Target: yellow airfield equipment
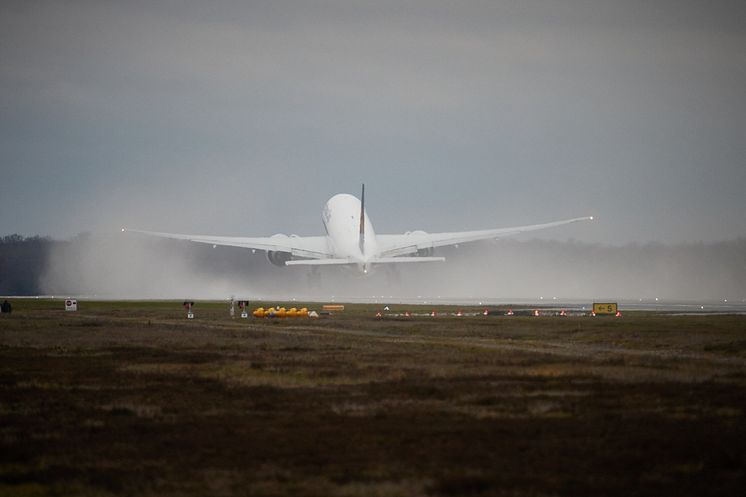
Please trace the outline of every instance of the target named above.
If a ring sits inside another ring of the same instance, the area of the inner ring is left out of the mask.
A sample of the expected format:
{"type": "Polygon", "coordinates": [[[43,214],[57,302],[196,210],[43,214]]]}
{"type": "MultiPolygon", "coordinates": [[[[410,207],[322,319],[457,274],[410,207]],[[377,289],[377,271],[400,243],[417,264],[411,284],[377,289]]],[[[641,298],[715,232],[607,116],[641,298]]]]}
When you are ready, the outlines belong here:
{"type": "Polygon", "coordinates": [[[294,308],[287,309],[284,307],[277,307],[279,308],[271,307],[266,309],[262,307],[259,307],[252,312],[252,315],[257,318],[283,318],[308,317],[309,313],[308,309],[304,307],[300,309],[294,308]]]}
{"type": "Polygon", "coordinates": [[[594,315],[616,315],[618,312],[618,307],[617,303],[593,303],[593,311],[594,315]]]}
{"type": "Polygon", "coordinates": [[[344,311],[345,307],[343,304],[325,304],[322,306],[322,310],[327,311],[337,311],[339,312],[344,311]]]}

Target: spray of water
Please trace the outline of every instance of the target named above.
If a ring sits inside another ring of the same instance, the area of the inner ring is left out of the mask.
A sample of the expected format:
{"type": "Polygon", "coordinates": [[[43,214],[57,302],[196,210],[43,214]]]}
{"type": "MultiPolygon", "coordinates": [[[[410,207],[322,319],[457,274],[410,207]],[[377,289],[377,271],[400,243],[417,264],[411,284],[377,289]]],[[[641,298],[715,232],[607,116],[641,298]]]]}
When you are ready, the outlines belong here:
{"type": "Polygon", "coordinates": [[[138,235],[118,234],[82,236],[54,247],[50,252],[41,283],[47,293],[97,296],[103,298],[202,298],[221,299],[233,295],[250,299],[293,299],[330,300],[361,299],[373,301],[392,299],[426,300],[471,299],[535,299],[539,298],[586,299],[611,298],[615,299],[722,300],[740,301],[746,297],[746,239],[710,244],[605,246],[582,243],[533,240],[502,240],[439,250],[447,262],[376,267],[370,274],[363,275],[355,268],[276,267],[269,263],[263,253],[238,248],[214,247],[188,242],[144,238],[138,235]]]}

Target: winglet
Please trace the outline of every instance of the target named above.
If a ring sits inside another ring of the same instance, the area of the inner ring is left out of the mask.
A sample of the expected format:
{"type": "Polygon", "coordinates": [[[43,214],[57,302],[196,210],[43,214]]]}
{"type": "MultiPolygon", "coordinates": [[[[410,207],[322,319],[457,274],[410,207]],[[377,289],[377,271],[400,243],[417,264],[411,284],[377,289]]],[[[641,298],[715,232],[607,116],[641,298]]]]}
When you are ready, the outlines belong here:
{"type": "Polygon", "coordinates": [[[364,183],[362,184],[361,205],[360,219],[359,232],[359,247],[361,254],[364,254],[365,240],[365,234],[364,230],[365,226],[365,192],[364,183]]]}

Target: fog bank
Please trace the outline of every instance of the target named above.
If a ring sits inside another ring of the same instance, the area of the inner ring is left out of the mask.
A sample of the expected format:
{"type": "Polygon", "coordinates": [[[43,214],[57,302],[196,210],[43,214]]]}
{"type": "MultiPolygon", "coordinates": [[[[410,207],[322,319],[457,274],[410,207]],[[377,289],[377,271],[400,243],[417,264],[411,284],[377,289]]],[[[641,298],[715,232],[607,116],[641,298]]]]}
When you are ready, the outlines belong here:
{"type": "Polygon", "coordinates": [[[106,298],[183,298],[222,299],[231,296],[252,299],[374,299],[529,299],[554,297],[566,299],[650,299],[715,301],[726,299],[738,302],[746,299],[746,239],[711,244],[606,246],[575,242],[509,239],[445,249],[435,252],[446,257],[446,262],[378,267],[369,276],[343,267],[320,268],[316,276],[304,267],[276,267],[270,264],[262,252],[168,240],[154,240],[130,234],[80,236],[68,242],[55,243],[49,251],[39,284],[45,293],[56,295],[82,295],[106,298]]]}

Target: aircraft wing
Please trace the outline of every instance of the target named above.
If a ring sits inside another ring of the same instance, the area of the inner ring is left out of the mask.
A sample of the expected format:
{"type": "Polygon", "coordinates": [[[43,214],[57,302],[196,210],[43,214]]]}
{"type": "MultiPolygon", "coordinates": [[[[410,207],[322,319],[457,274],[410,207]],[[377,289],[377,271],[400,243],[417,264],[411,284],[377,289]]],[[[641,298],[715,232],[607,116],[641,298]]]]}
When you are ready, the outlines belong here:
{"type": "Polygon", "coordinates": [[[122,228],[122,232],[132,232],[157,237],[184,240],[216,246],[229,246],[276,252],[286,252],[298,257],[320,259],[333,257],[328,247],[326,236],[298,236],[276,235],[269,237],[240,237],[182,234],[156,232],[122,228]]]}
{"type": "Polygon", "coordinates": [[[482,240],[500,238],[521,233],[551,228],[581,221],[592,220],[593,216],[570,219],[541,224],[504,228],[460,232],[428,233],[418,231],[400,235],[377,235],[377,239],[381,253],[381,257],[393,257],[415,253],[419,250],[471,242],[482,240]]]}

